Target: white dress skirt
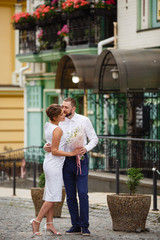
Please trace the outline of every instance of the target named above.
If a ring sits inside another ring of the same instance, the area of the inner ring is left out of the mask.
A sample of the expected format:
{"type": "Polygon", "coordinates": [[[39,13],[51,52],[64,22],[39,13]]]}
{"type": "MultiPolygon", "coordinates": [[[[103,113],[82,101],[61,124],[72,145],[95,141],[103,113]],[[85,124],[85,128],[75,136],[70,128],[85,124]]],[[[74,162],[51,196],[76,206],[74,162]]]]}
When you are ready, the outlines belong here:
{"type": "MultiPolygon", "coordinates": [[[[63,156],[58,156],[52,155],[51,151],[50,153],[46,153],[43,165],[43,169],[45,174],[45,187],[44,191],[43,200],[51,202],[60,202],[62,199],[62,189],[63,181],[62,170],[65,159],[65,157],[63,156]]],[[[47,122],[44,127],[46,139],[47,143],[52,143],[52,136],[53,132],[58,126],[53,124],[49,122],[47,122]]],[[[64,150],[64,146],[66,142],[64,135],[65,134],[63,134],[60,141],[59,150],[65,151],[64,150]]]]}

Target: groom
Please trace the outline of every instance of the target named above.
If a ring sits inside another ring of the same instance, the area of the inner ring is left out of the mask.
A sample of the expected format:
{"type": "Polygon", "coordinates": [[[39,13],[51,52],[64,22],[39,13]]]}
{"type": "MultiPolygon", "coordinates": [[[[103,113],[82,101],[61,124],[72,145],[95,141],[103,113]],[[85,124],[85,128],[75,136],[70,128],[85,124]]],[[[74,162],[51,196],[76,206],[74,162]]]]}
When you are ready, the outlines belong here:
{"type": "MultiPolygon", "coordinates": [[[[93,149],[98,143],[98,139],[94,129],[89,118],[79,114],[75,113],[76,107],[76,100],[73,98],[66,98],[62,104],[62,110],[66,117],[64,122],[60,122],[60,126],[66,136],[68,135],[76,129],[82,127],[84,130],[84,146],[81,153],[85,156],[85,160],[81,160],[81,175],[79,169],[77,175],[77,168],[76,157],[66,157],[63,169],[63,174],[64,184],[66,192],[67,198],[67,203],[69,210],[71,218],[72,227],[65,233],[68,234],[81,234],[85,236],[89,236],[90,232],[88,228],[89,226],[89,211],[88,188],[88,180],[89,162],[87,152],[93,149]],[[79,202],[79,210],[78,205],[76,193],[76,188],[78,192],[79,202]],[[87,139],[90,141],[87,143],[87,139]]],[[[68,145],[66,143],[65,151],[71,151],[68,145]]],[[[50,152],[50,148],[45,145],[44,149],[50,152]]]]}

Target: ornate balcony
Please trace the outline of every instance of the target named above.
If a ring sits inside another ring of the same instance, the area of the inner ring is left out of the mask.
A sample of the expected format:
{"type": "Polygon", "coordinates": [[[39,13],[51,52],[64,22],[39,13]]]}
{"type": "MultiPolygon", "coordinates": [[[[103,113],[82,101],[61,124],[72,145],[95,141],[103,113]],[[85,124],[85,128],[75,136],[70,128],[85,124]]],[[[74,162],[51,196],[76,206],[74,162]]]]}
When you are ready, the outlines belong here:
{"type": "Polygon", "coordinates": [[[43,50],[61,50],[65,51],[66,45],[68,49],[78,45],[85,45],[89,47],[96,47],[99,41],[103,40],[112,36],[113,36],[113,22],[116,21],[116,9],[96,8],[90,6],[85,9],[78,9],[70,13],[66,13],[59,11],[57,15],[52,18],[49,18],[48,21],[37,21],[35,26],[15,26],[15,29],[19,29],[19,54],[32,53],[37,53],[43,50]],[[66,23],[69,28],[69,41],[66,43],[63,38],[57,35],[57,33],[66,23]],[[41,31],[41,38],[37,39],[38,35],[41,31]]]}

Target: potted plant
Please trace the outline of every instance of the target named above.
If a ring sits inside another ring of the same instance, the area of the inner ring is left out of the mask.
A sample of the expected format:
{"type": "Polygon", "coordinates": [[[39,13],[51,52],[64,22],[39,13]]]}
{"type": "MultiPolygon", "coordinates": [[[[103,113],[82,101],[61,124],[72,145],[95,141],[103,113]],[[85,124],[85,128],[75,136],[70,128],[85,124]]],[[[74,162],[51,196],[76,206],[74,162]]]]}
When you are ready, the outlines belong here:
{"type": "MultiPolygon", "coordinates": [[[[35,187],[31,188],[31,194],[35,209],[35,215],[37,216],[43,203],[44,203],[43,197],[45,182],[45,177],[44,173],[42,173],[39,178],[39,187],[33,188],[35,187]]],[[[65,189],[63,186],[62,191],[62,200],[61,202],[57,202],[54,204],[53,213],[53,217],[61,217],[61,214],[64,201],[65,197],[65,189]]]]}
{"type": "Polygon", "coordinates": [[[130,168],[127,172],[128,177],[128,181],[126,183],[129,189],[129,194],[119,194],[107,195],[107,200],[112,220],[112,226],[114,231],[138,232],[145,231],[145,226],[148,213],[150,208],[151,200],[151,196],[136,194],[137,188],[140,183],[140,180],[143,179],[143,174],[141,173],[141,169],[135,168],[130,168]]]}

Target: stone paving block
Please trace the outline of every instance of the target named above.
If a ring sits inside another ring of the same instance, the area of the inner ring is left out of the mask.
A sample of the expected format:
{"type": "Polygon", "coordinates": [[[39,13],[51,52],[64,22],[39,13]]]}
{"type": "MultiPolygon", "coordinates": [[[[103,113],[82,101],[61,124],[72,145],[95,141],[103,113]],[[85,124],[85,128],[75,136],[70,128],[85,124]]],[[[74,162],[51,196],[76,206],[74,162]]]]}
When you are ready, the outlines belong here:
{"type": "Polygon", "coordinates": [[[112,230],[112,223],[109,211],[107,206],[102,206],[95,204],[90,204],[90,226],[91,236],[73,235],[65,235],[65,231],[69,229],[71,225],[70,218],[67,206],[65,202],[62,212],[62,218],[54,218],[54,223],[57,230],[63,234],[62,236],[55,236],[52,234],[47,232],[47,235],[43,229],[45,222],[44,218],[41,224],[41,231],[44,235],[37,237],[33,236],[32,231],[31,225],[29,223],[30,219],[34,218],[34,207],[31,199],[25,199],[14,197],[0,197],[0,240],[29,240],[33,239],[46,240],[81,240],[85,239],[92,240],[160,240],[160,222],[158,221],[159,213],[154,213],[150,212],[147,219],[146,227],[151,230],[148,232],[135,233],[117,232],[112,230]]]}

